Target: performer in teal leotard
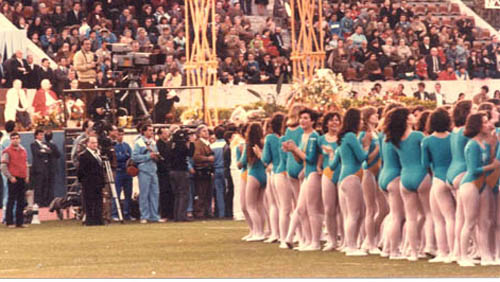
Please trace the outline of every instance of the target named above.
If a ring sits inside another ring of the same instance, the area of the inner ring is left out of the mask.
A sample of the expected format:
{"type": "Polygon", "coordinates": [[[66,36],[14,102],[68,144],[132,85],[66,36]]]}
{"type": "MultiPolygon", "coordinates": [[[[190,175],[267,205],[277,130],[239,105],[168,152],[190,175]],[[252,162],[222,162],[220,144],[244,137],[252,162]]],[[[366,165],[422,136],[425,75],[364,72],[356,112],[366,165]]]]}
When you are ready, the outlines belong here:
{"type": "MultiPolygon", "coordinates": [[[[239,197],[241,209],[247,223],[249,227],[249,234],[243,237],[242,240],[245,241],[253,237],[254,233],[253,226],[250,215],[249,215],[247,206],[246,195],[247,178],[248,176],[247,162],[246,158],[242,159],[246,146],[244,141],[236,147],[237,165],[240,170],[241,168],[241,173],[239,197]]],[[[248,123],[241,126],[240,131],[241,136],[245,136],[248,127],[248,123]]]]}
{"type": "Polygon", "coordinates": [[[253,150],[254,146],[262,147],[263,131],[260,123],[254,122],[249,125],[246,134],[246,146],[241,159],[241,163],[245,164],[246,163],[248,167],[248,171],[246,193],[246,202],[248,211],[253,227],[254,235],[246,241],[261,241],[266,239],[264,232],[264,219],[262,214],[260,211],[263,207],[264,191],[267,179],[265,167],[261,161],[256,155],[253,150]]]}
{"type": "Polygon", "coordinates": [[[266,166],[272,163],[272,173],[269,181],[271,188],[266,191],[266,195],[268,202],[268,206],[271,230],[272,234],[265,242],[272,243],[279,239],[282,243],[282,248],[288,248],[284,242],[288,229],[290,213],[291,213],[292,192],[288,185],[284,174],[285,168],[285,163],[286,153],[282,150],[281,141],[280,141],[285,118],[283,113],[278,112],[274,114],[267,126],[271,132],[266,136],[262,152],[257,145],[253,149],[266,166]]]}
{"type": "Polygon", "coordinates": [[[363,161],[367,159],[368,155],[367,151],[371,142],[371,135],[369,134],[364,137],[361,145],[356,136],[361,126],[361,113],[359,109],[351,108],[346,112],[341,129],[339,132],[337,141],[339,146],[333,160],[330,165],[331,170],[335,170],[341,161],[341,172],[339,177],[340,189],[339,197],[341,209],[345,214],[343,215],[346,222],[345,237],[346,255],[351,256],[359,256],[368,255],[365,251],[358,248],[357,243],[358,234],[360,230],[360,212],[363,206],[363,200],[361,186],[361,181],[362,171],[361,166],[363,161]]]}
{"type": "Polygon", "coordinates": [[[449,132],[451,121],[448,111],[443,108],[438,108],[430,114],[427,131],[431,135],[424,138],[422,142],[422,163],[425,168],[430,168],[433,174],[433,178],[430,195],[430,205],[433,219],[438,250],[437,256],[428,261],[432,263],[439,262],[446,262],[450,263],[453,259],[451,256],[454,249],[455,235],[455,204],[451,189],[446,180],[446,174],[451,162],[451,155],[450,136],[449,132]]]}
{"type": "Polygon", "coordinates": [[[319,141],[319,134],[314,129],[314,125],[319,115],[311,109],[306,108],[299,113],[300,125],[304,131],[300,144],[298,145],[291,141],[288,141],[285,146],[286,151],[292,152],[295,158],[303,162],[305,169],[304,176],[305,176],[303,184],[300,190],[296,208],[293,212],[289,231],[287,237],[287,243],[290,247],[296,229],[299,225],[299,221],[303,227],[302,229],[305,240],[303,244],[299,246],[299,251],[314,251],[322,249],[320,241],[323,220],[321,194],[321,180],[320,175],[317,170],[320,152],[318,143],[319,141]]]}
{"type": "MultiPolygon", "coordinates": [[[[493,129],[493,125],[489,122],[487,114],[480,112],[475,114],[471,114],[468,118],[465,126],[464,135],[472,139],[467,144],[465,148],[465,158],[467,167],[467,171],[460,184],[460,193],[458,193],[458,201],[462,204],[462,209],[458,212],[464,212],[458,216],[463,216],[464,222],[460,229],[460,256],[458,262],[460,266],[475,266],[468,254],[469,240],[478,221],[480,209],[480,194],[485,184],[485,173],[500,167],[500,162],[495,159],[492,163],[488,164],[489,152],[484,141],[491,133],[493,129]]],[[[480,249],[487,248],[489,242],[479,241],[480,249]]]]}
{"type": "Polygon", "coordinates": [[[379,232],[382,221],[388,213],[389,209],[385,197],[378,188],[376,177],[378,176],[380,165],[378,138],[376,130],[379,120],[377,109],[371,106],[362,108],[363,131],[360,132],[358,139],[362,140],[366,134],[372,134],[372,140],[368,151],[368,155],[371,161],[364,161],[362,166],[363,170],[363,175],[361,183],[363,198],[365,206],[364,226],[366,235],[363,247],[370,254],[380,254],[380,250],[378,249],[376,239],[379,232]]]}
{"type": "Polygon", "coordinates": [[[419,240],[419,232],[417,224],[419,205],[423,208],[424,223],[425,245],[424,251],[432,253],[433,233],[432,218],[429,204],[430,178],[421,162],[421,141],[424,137],[423,133],[413,130],[410,124],[414,124],[415,117],[410,112],[407,108],[401,107],[392,110],[388,113],[384,130],[386,136],[386,140],[393,143],[396,148],[402,166],[401,175],[401,192],[404,204],[406,217],[406,229],[410,247],[410,255],[407,260],[414,261],[418,260],[419,240]]]}
{"type": "Polygon", "coordinates": [[[462,178],[465,173],[466,169],[464,154],[464,149],[469,139],[463,135],[463,127],[469,114],[470,114],[472,107],[472,102],[469,100],[465,100],[457,103],[453,109],[452,119],[453,119],[454,128],[450,135],[450,144],[452,156],[452,160],[447,172],[447,180],[448,182],[454,190],[453,191],[455,198],[458,198],[456,194],[462,178]]]}
{"type": "Polygon", "coordinates": [[[337,226],[338,193],[337,188],[337,184],[340,171],[340,166],[333,172],[328,165],[330,160],[330,154],[332,154],[332,158],[334,152],[337,148],[337,134],[341,124],[341,115],[337,112],[328,112],[323,118],[322,130],[326,133],[320,137],[319,144],[322,153],[320,156],[320,163],[322,163],[322,174],[321,185],[326,227],[328,232],[327,242],[322,251],[329,251],[337,248],[337,230],[343,230],[342,226],[337,226]]]}

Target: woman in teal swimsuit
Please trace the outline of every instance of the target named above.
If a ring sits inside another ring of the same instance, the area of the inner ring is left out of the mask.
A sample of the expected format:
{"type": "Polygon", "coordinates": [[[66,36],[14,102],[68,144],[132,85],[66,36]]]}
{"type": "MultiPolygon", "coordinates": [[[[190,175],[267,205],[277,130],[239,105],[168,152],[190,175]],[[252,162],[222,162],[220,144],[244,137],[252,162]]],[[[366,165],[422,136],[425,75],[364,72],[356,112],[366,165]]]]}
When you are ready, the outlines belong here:
{"type": "Polygon", "coordinates": [[[340,187],[339,196],[341,210],[344,215],[345,225],[345,247],[346,255],[351,256],[363,256],[368,254],[358,247],[357,240],[361,225],[360,219],[362,218],[361,213],[363,209],[363,199],[361,186],[362,168],[362,162],[367,159],[369,146],[371,142],[371,135],[369,134],[363,138],[361,144],[356,136],[359,131],[361,124],[361,110],[352,108],[346,112],[341,129],[338,134],[337,142],[339,146],[330,165],[331,170],[335,170],[341,161],[341,170],[339,178],[340,187]]]}
{"type": "MultiPolygon", "coordinates": [[[[472,139],[467,144],[465,148],[465,158],[467,167],[467,171],[460,184],[460,192],[458,195],[458,201],[462,206],[464,223],[460,231],[460,256],[457,263],[461,266],[474,266],[472,259],[468,254],[469,240],[474,231],[479,218],[480,206],[480,194],[484,188],[486,178],[485,173],[500,167],[500,162],[495,159],[492,163],[487,164],[489,153],[486,145],[484,141],[491,133],[493,126],[488,120],[488,116],[483,111],[475,114],[471,114],[468,118],[465,126],[464,135],[472,139]]],[[[488,244],[488,242],[479,242],[479,244],[488,244]]]]}
{"type": "Polygon", "coordinates": [[[335,249],[337,246],[337,230],[343,230],[342,226],[337,226],[338,196],[337,185],[340,172],[340,166],[334,172],[329,168],[330,154],[333,156],[333,152],[337,149],[337,134],[340,128],[342,116],[337,112],[328,112],[323,119],[323,131],[325,134],[320,137],[319,145],[322,150],[319,163],[322,163],[322,174],[321,185],[325,219],[325,223],[328,233],[328,237],[327,242],[322,251],[329,251],[335,249]]]}
{"type": "Polygon", "coordinates": [[[282,179],[285,168],[284,167],[281,160],[282,156],[285,156],[281,148],[280,138],[282,131],[285,115],[279,112],[274,114],[268,124],[268,127],[270,132],[265,138],[263,151],[258,146],[254,146],[254,151],[264,164],[266,166],[272,164],[272,172],[268,182],[270,190],[265,192],[268,203],[270,222],[272,234],[270,238],[264,242],[272,243],[280,239],[283,243],[288,229],[289,220],[286,219],[290,217],[291,209],[291,199],[286,199],[290,202],[282,205],[285,206],[289,206],[289,211],[287,215],[285,210],[283,210],[281,203],[286,200],[280,200],[280,190],[284,189],[289,191],[291,194],[291,190],[283,184],[282,179]]]}
{"type": "Polygon", "coordinates": [[[254,146],[262,147],[263,131],[260,123],[254,122],[249,125],[246,134],[246,146],[241,159],[241,164],[247,164],[248,170],[246,193],[246,203],[248,211],[253,227],[254,235],[246,241],[262,241],[266,239],[264,232],[264,220],[261,210],[264,197],[264,189],[266,186],[267,179],[266,174],[265,167],[261,161],[256,155],[253,150],[254,146]]]}
{"type": "Polygon", "coordinates": [[[433,177],[430,195],[430,205],[433,219],[438,250],[437,256],[429,261],[430,263],[443,262],[451,263],[452,259],[452,254],[454,249],[455,235],[455,204],[451,189],[446,181],[446,174],[451,162],[450,130],[451,121],[449,113],[443,108],[438,108],[430,114],[427,130],[430,135],[424,138],[422,142],[422,162],[424,167],[432,169],[433,177]]]}
{"type": "MultiPolygon", "coordinates": [[[[405,217],[404,212],[404,206],[400,189],[400,178],[401,166],[399,157],[393,144],[386,140],[386,135],[381,132],[379,138],[380,154],[382,161],[382,168],[379,177],[378,182],[382,191],[386,191],[387,195],[390,213],[387,217],[391,220],[385,225],[384,232],[386,241],[384,251],[389,254],[389,259],[395,260],[405,258],[401,255],[400,248],[402,237],[402,228],[405,217]]],[[[383,129],[385,126],[387,114],[394,108],[395,108],[401,105],[389,104],[384,111],[384,116],[383,129]]]]}
{"type": "MultiPolygon", "coordinates": [[[[248,211],[246,201],[246,188],[248,172],[247,168],[246,159],[244,165],[242,162],[242,157],[245,150],[245,143],[243,142],[236,147],[237,165],[241,172],[239,199],[242,212],[248,225],[250,230],[249,234],[243,237],[242,240],[245,241],[253,237],[253,225],[250,217],[248,211]]],[[[248,128],[248,124],[243,124],[240,129],[241,136],[245,136],[247,128],[248,128]]]]}
{"type": "Polygon", "coordinates": [[[414,117],[407,108],[400,107],[392,110],[388,114],[384,132],[387,136],[387,141],[392,142],[395,147],[400,159],[402,168],[401,173],[401,192],[404,204],[406,219],[406,229],[408,241],[410,245],[410,253],[407,259],[411,261],[418,261],[418,251],[419,233],[417,221],[419,214],[415,211],[423,210],[425,241],[426,246],[423,251],[431,253],[433,250],[433,233],[432,216],[430,211],[429,196],[431,181],[426,169],[423,166],[421,162],[421,141],[424,137],[423,132],[415,131],[411,128],[410,124],[414,124],[414,117]]]}
{"type": "Polygon", "coordinates": [[[363,246],[368,252],[370,254],[380,254],[380,250],[378,249],[376,239],[378,235],[382,221],[389,211],[386,199],[378,188],[376,177],[378,176],[380,165],[378,138],[376,130],[379,120],[377,109],[371,106],[367,106],[362,109],[363,128],[359,135],[360,141],[367,134],[372,134],[372,141],[368,150],[369,158],[373,160],[369,162],[363,162],[363,175],[361,183],[362,185],[363,197],[365,206],[364,225],[366,237],[363,246]]]}
{"type": "Polygon", "coordinates": [[[291,141],[285,142],[284,150],[292,153],[296,159],[304,163],[305,170],[304,175],[304,181],[300,190],[296,208],[293,213],[289,230],[286,241],[290,248],[296,228],[299,226],[299,222],[304,226],[303,231],[305,231],[305,242],[299,247],[299,251],[316,251],[321,249],[321,243],[320,243],[323,220],[323,212],[321,196],[321,178],[318,172],[319,144],[319,134],[314,129],[314,124],[318,118],[318,114],[310,109],[306,108],[300,112],[300,125],[304,130],[299,147],[291,141]],[[310,226],[310,230],[304,230],[308,226],[310,226]]]}

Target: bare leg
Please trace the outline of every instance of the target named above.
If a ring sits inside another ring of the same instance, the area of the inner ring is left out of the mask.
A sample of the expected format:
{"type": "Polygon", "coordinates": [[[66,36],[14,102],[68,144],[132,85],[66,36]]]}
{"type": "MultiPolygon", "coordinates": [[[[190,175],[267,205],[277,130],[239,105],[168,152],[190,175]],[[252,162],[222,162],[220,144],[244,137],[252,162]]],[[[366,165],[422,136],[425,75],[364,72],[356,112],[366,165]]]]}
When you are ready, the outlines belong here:
{"type": "Polygon", "coordinates": [[[264,242],[271,243],[277,241],[279,237],[279,213],[278,208],[277,201],[274,194],[274,183],[273,178],[275,177],[271,174],[268,174],[268,179],[267,183],[268,183],[265,193],[266,198],[268,204],[267,209],[269,216],[269,226],[271,230],[271,234],[269,238],[264,242]]]}
{"type": "Polygon", "coordinates": [[[404,216],[404,207],[403,200],[401,196],[400,183],[400,177],[397,177],[389,183],[387,188],[389,197],[390,215],[391,219],[389,228],[388,235],[390,246],[390,258],[394,259],[398,259],[402,257],[400,251],[400,247],[402,239],[402,231],[404,216]]]}
{"type": "Polygon", "coordinates": [[[323,222],[323,204],[321,194],[321,175],[315,172],[309,174],[306,180],[305,186],[306,192],[306,198],[307,212],[311,229],[311,244],[309,248],[311,250],[321,250],[321,242],[320,242],[322,230],[323,222]]]}
{"type": "MultiPolygon", "coordinates": [[[[336,248],[337,228],[337,224],[336,220],[338,204],[337,195],[337,188],[335,184],[327,177],[323,175],[321,180],[322,182],[322,195],[324,210],[326,227],[328,231],[328,240],[331,245],[331,249],[336,248]]],[[[325,246],[324,250],[328,250],[325,246]]]]}
{"type": "Polygon", "coordinates": [[[258,180],[252,176],[249,175],[247,180],[246,197],[246,202],[249,215],[253,223],[254,231],[254,235],[250,240],[260,241],[265,239],[264,234],[264,220],[262,217],[262,213],[258,211],[262,204],[258,201],[262,201],[264,192],[261,188],[258,180]]]}
{"type": "Polygon", "coordinates": [[[278,193],[279,205],[279,223],[280,237],[280,241],[284,243],[288,232],[288,228],[290,224],[290,218],[292,211],[293,193],[286,175],[282,174],[275,175],[276,185],[276,189],[278,193]]]}
{"type": "Polygon", "coordinates": [[[459,200],[462,205],[464,217],[464,221],[463,226],[460,233],[460,249],[461,257],[458,263],[462,266],[471,266],[475,265],[471,262],[471,258],[469,257],[467,252],[469,244],[469,241],[474,231],[477,224],[479,215],[479,211],[480,197],[478,188],[476,187],[474,183],[466,183],[460,186],[459,200]]]}
{"type": "Polygon", "coordinates": [[[491,204],[492,190],[490,187],[486,187],[480,195],[480,200],[479,219],[478,224],[479,230],[478,243],[481,259],[481,265],[488,265],[493,262],[493,258],[490,247],[490,230],[492,225],[491,210],[492,209],[491,204]]]}
{"type": "Polygon", "coordinates": [[[364,170],[361,184],[362,188],[362,193],[364,202],[365,210],[364,223],[364,227],[366,235],[365,243],[366,243],[365,247],[371,254],[371,251],[377,249],[375,240],[376,238],[376,232],[375,217],[377,209],[376,194],[377,184],[372,172],[368,170],[364,170]]]}
{"type": "Polygon", "coordinates": [[[424,251],[428,253],[432,253],[436,250],[435,244],[432,217],[430,206],[430,196],[431,178],[427,174],[423,181],[420,185],[417,191],[418,199],[419,197],[420,204],[423,210],[423,214],[425,218],[424,228],[425,240],[425,246],[424,251]]]}
{"type": "Polygon", "coordinates": [[[345,203],[347,223],[344,223],[345,227],[345,240],[347,249],[346,252],[347,255],[366,255],[366,253],[358,249],[357,244],[357,240],[359,233],[360,228],[359,221],[361,213],[363,202],[361,193],[362,193],[360,180],[358,176],[354,175],[350,175],[345,178],[340,185],[345,203]]]}

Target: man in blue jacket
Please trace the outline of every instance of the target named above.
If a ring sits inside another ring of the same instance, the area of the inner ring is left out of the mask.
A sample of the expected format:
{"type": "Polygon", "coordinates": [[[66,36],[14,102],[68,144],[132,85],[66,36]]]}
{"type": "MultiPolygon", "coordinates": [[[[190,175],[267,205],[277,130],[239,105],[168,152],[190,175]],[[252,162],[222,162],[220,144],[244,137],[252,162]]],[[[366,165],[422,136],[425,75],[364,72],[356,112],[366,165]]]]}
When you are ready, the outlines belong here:
{"type": "MultiPolygon", "coordinates": [[[[119,198],[123,188],[123,191],[125,196],[125,200],[122,207],[123,218],[126,220],[130,220],[130,205],[132,193],[132,177],[126,173],[126,164],[132,155],[132,151],[130,145],[123,141],[124,133],[123,128],[118,128],[118,133],[115,146],[114,147],[115,151],[117,160],[117,164],[115,180],[116,191],[119,198]]],[[[115,201],[112,201],[113,207],[112,213],[112,217],[113,221],[119,221],[118,213],[115,201]]]]}

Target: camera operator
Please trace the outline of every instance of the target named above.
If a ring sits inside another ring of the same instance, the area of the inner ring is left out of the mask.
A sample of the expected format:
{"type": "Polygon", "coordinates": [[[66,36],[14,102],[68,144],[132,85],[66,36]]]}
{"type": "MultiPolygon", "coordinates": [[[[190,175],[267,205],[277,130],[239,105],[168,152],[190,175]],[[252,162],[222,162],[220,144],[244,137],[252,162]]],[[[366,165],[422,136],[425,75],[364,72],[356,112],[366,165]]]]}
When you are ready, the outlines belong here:
{"type": "MultiPolygon", "coordinates": [[[[81,49],[75,53],[73,61],[74,67],[76,69],[78,77],[78,89],[91,89],[95,87],[96,74],[97,58],[91,50],[91,39],[84,39],[82,43],[81,49]]],[[[85,92],[85,103],[88,105],[92,103],[92,99],[93,93],[89,92],[85,92]]]]}
{"type": "Polygon", "coordinates": [[[99,93],[92,103],[88,109],[89,116],[93,121],[101,120],[105,120],[106,122],[113,123],[113,115],[117,112],[114,106],[113,95],[113,91],[106,91],[105,94],[99,93]]]}
{"type": "Polygon", "coordinates": [[[169,130],[164,127],[158,129],[157,134],[159,137],[157,144],[158,150],[163,159],[157,162],[158,170],[157,172],[158,176],[159,186],[159,209],[160,217],[164,219],[174,219],[174,194],[172,190],[169,179],[169,173],[171,165],[168,149],[168,143],[170,136],[170,130],[174,131],[177,127],[176,125],[172,125],[169,130]]]}
{"type": "Polygon", "coordinates": [[[214,154],[210,147],[208,126],[204,125],[201,125],[195,130],[198,137],[194,144],[195,150],[193,157],[195,172],[195,183],[196,197],[194,203],[194,214],[196,218],[213,217],[211,210],[212,188],[211,180],[212,176],[214,159],[214,154]]]}
{"type": "Polygon", "coordinates": [[[156,162],[160,160],[163,157],[159,154],[154,137],[153,125],[148,124],[141,126],[141,134],[135,141],[132,153],[132,160],[137,164],[139,171],[138,175],[140,192],[139,197],[139,205],[141,217],[140,223],[155,222],[165,222],[165,220],[160,218],[158,213],[159,191],[156,162]]]}
{"type": "Polygon", "coordinates": [[[188,161],[188,157],[193,157],[195,148],[193,143],[194,139],[185,129],[178,129],[172,133],[172,138],[167,144],[170,167],[170,183],[175,195],[174,202],[174,221],[188,221],[186,216],[189,197],[189,184],[188,161]]]}

